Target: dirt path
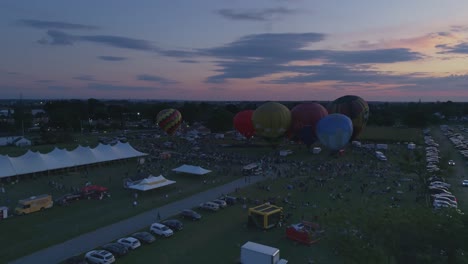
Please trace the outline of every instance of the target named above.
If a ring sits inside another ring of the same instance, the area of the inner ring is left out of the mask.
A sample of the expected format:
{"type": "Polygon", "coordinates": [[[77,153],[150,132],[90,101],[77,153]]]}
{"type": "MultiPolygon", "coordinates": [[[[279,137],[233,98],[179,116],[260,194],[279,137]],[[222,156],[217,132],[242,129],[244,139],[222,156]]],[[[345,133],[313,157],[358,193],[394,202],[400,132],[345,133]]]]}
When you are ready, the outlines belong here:
{"type": "Polygon", "coordinates": [[[466,164],[464,158],[459,152],[453,145],[451,141],[443,134],[439,127],[434,127],[431,129],[431,133],[435,141],[438,142],[440,154],[442,159],[445,160],[444,158],[451,159],[455,161],[455,166],[448,167],[448,171],[444,172],[442,176],[446,177],[446,181],[452,185],[451,190],[453,194],[457,197],[458,201],[458,206],[463,212],[468,213],[468,187],[463,187],[461,183],[463,179],[468,179],[466,164]]]}

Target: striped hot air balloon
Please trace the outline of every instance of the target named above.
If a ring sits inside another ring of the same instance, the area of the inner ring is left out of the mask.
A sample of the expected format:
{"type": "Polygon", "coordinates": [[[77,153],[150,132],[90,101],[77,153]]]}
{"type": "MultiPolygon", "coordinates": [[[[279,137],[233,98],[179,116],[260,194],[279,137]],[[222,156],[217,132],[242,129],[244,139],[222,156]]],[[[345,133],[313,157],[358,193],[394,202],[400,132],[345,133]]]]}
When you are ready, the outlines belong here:
{"type": "Polygon", "coordinates": [[[160,128],[165,131],[168,135],[173,135],[182,122],[182,116],[181,114],[178,110],[170,108],[172,109],[166,109],[162,110],[157,114],[156,121],[160,128]]]}
{"type": "Polygon", "coordinates": [[[364,129],[368,120],[369,116],[369,107],[366,101],[358,96],[352,95],[347,95],[334,100],[328,107],[328,113],[338,113],[343,114],[347,116],[352,120],[353,126],[353,134],[350,139],[350,141],[355,140],[361,133],[364,129]]]}

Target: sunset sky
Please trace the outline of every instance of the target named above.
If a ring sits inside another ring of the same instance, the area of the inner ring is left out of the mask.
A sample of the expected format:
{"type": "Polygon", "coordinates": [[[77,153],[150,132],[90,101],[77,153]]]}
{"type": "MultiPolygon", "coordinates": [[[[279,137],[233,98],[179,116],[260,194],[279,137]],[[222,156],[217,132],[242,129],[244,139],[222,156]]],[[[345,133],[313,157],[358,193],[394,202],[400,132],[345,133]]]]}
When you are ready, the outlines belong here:
{"type": "Polygon", "coordinates": [[[0,30],[2,38],[0,49],[0,99],[18,98],[20,94],[26,99],[66,99],[70,98],[125,99],[230,100],[332,100],[347,94],[357,95],[369,101],[468,101],[468,1],[414,0],[381,1],[377,0],[179,0],[82,0],[76,1],[56,0],[1,0],[0,5],[0,30]]]}

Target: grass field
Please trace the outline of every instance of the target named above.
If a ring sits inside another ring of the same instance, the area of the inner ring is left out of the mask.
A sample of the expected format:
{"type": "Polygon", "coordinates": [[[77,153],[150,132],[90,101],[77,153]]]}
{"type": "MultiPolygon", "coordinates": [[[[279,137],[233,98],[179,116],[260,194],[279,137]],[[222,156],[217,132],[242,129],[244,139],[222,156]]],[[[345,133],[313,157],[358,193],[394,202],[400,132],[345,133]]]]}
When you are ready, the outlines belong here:
{"type": "MultiPolygon", "coordinates": [[[[366,194],[361,194],[358,187],[363,183],[368,181],[372,189],[379,190],[388,186],[381,183],[383,179],[372,175],[367,175],[363,167],[354,175],[346,177],[337,177],[333,180],[328,180],[324,187],[320,187],[314,183],[312,179],[318,176],[318,172],[310,174],[301,172],[301,170],[289,170],[295,174],[288,178],[268,179],[259,186],[251,186],[231,195],[239,197],[245,197],[252,201],[257,200],[261,202],[270,198],[275,197],[279,205],[283,207],[285,214],[292,214],[289,223],[300,222],[301,219],[312,221],[318,216],[319,222],[325,231],[325,237],[317,243],[311,246],[305,246],[289,240],[285,237],[285,226],[266,231],[247,227],[247,211],[239,204],[215,213],[202,212],[204,216],[201,222],[184,221],[185,229],[177,233],[169,239],[159,239],[155,244],[145,246],[118,260],[119,263],[143,263],[149,260],[159,263],[237,263],[240,255],[240,248],[246,241],[252,241],[280,248],[282,258],[288,259],[292,263],[306,263],[309,258],[313,259],[317,263],[353,263],[340,257],[334,250],[338,245],[334,244],[335,240],[331,239],[327,235],[349,227],[348,221],[352,223],[366,221],[365,217],[369,217],[373,209],[387,207],[392,203],[391,196],[398,196],[401,201],[398,206],[409,208],[424,208],[424,201],[415,203],[416,191],[408,192],[408,181],[399,187],[393,186],[390,179],[409,178],[413,184],[417,184],[418,178],[416,174],[391,172],[387,184],[392,187],[392,191],[370,197],[366,194]],[[307,192],[301,191],[297,186],[298,181],[306,182],[310,187],[307,192]],[[343,193],[344,198],[334,200],[330,198],[330,193],[343,193]],[[292,206],[281,201],[289,195],[292,206]],[[291,190],[287,189],[286,185],[292,185],[297,187],[291,190]],[[270,191],[265,190],[261,185],[270,187],[270,191]],[[349,186],[351,191],[346,193],[345,186],[349,186]],[[396,190],[402,190],[403,194],[396,194],[396,190]],[[371,184],[375,180],[379,183],[371,184]]],[[[351,162],[371,158],[368,156],[357,158],[360,153],[351,153],[339,159],[334,159],[330,162],[334,164],[351,162]]],[[[388,155],[391,162],[397,162],[399,158],[397,151],[404,148],[400,146],[394,148],[395,153],[388,155]]],[[[320,156],[312,156],[321,159],[326,156],[320,156]]]]}
{"type": "Polygon", "coordinates": [[[387,142],[391,143],[402,142],[400,143],[407,142],[413,142],[417,144],[422,144],[424,143],[423,139],[422,130],[417,128],[405,128],[389,127],[385,127],[367,126],[360,136],[359,140],[368,141],[373,141],[386,143],[387,142]]]}
{"type": "MultiPolygon", "coordinates": [[[[164,170],[154,169],[152,173],[158,175],[162,172],[167,178],[178,181],[176,185],[140,195],[138,208],[132,208],[132,192],[123,189],[121,181],[127,171],[132,176],[137,170],[135,161],[96,167],[89,170],[88,179],[83,171],[73,172],[66,175],[43,175],[36,179],[22,178],[19,184],[6,186],[7,194],[0,197],[0,203],[13,207],[17,200],[44,193],[50,193],[55,197],[67,192],[71,186],[83,186],[86,181],[109,187],[112,198],[100,201],[95,200],[79,201],[64,207],[55,207],[40,213],[8,219],[0,223],[0,255],[7,261],[60,242],[81,234],[132,216],[147,210],[232,180],[240,176],[240,165],[226,164],[212,164],[208,168],[219,167],[212,173],[202,177],[211,184],[203,185],[202,179],[184,175],[172,174],[169,169],[181,165],[176,157],[165,161],[157,161],[158,166],[163,164],[164,170]],[[65,186],[65,190],[55,190],[47,184],[51,180],[61,183],[65,186]],[[222,173],[223,165],[229,173],[222,173]],[[162,198],[169,193],[169,199],[162,198]]],[[[245,231],[246,216],[240,207],[234,207],[208,217],[201,223],[188,223],[185,231],[166,241],[158,241],[152,250],[141,249],[141,251],[150,253],[162,246],[161,256],[150,255],[157,258],[162,263],[186,263],[189,258],[184,254],[180,254],[177,244],[184,248],[194,248],[194,263],[202,263],[208,258],[210,247],[222,259],[222,254],[226,254],[227,259],[234,261],[239,255],[239,244],[251,239],[261,242],[276,241],[268,244],[280,247],[285,257],[293,260],[297,256],[295,263],[302,263],[309,253],[296,253],[295,249],[305,250],[302,246],[284,240],[284,230],[275,230],[271,232],[245,231]],[[224,224],[205,225],[204,222],[224,224]],[[232,241],[221,238],[233,237],[232,241]],[[201,235],[212,229],[216,231],[201,235]]],[[[250,148],[243,147],[227,148],[214,147],[214,151],[239,155],[255,160],[261,157],[278,158],[279,149],[292,149],[294,154],[282,159],[291,162],[302,162],[308,166],[317,166],[324,162],[332,164],[354,163],[358,161],[372,163],[377,169],[386,167],[384,163],[377,163],[372,154],[365,154],[348,148],[345,157],[330,156],[329,152],[325,150],[319,155],[312,155],[304,145],[284,143],[274,149],[270,147],[250,148]]],[[[333,203],[335,208],[356,209],[371,206],[378,202],[389,204],[390,195],[383,195],[371,200],[360,198],[357,193],[362,182],[369,182],[369,186],[377,185],[382,179],[370,179],[374,176],[357,172],[348,178],[335,179],[333,184],[337,189],[347,185],[354,190],[347,197],[346,202],[333,203]]],[[[302,213],[309,217],[332,206],[329,196],[330,189],[316,190],[309,193],[297,193],[294,198],[295,202],[307,201],[318,206],[318,209],[307,207],[291,210],[294,222],[300,220],[302,213]]],[[[273,192],[267,193],[254,187],[243,190],[238,194],[254,199],[262,200],[271,195],[284,196],[287,192],[284,187],[290,179],[282,179],[270,183],[273,192]]],[[[407,159],[405,145],[392,145],[388,152],[389,163],[412,168],[407,159]]],[[[317,245],[307,249],[306,252],[325,252],[317,255],[323,259],[334,259],[325,239],[317,245]]],[[[317,172],[310,172],[295,168],[284,168],[293,178],[308,180],[308,175],[316,176],[317,172]]],[[[408,173],[411,169],[400,171],[390,170],[389,177],[399,178],[410,178],[417,182],[417,176],[408,173]]],[[[140,258],[140,253],[134,253],[121,260],[127,263],[137,263],[144,258],[132,260],[133,256],[140,258]]],[[[405,194],[402,204],[414,205],[414,192],[409,197],[405,194]]],[[[390,141],[396,141],[398,134],[389,128],[381,131],[387,131],[390,141]]],[[[84,137],[79,143],[85,145],[87,141],[91,147],[98,140],[84,137]]],[[[400,134],[412,135],[417,139],[416,130],[405,131],[398,129],[400,134]]],[[[381,134],[368,136],[366,140],[380,142],[381,134]]],[[[44,153],[46,149],[52,149],[52,145],[35,148],[44,153]]],[[[203,159],[194,158],[193,164],[206,164],[203,159]]],[[[7,148],[0,148],[0,153],[10,154],[11,150],[7,148]]],[[[210,144],[225,144],[228,140],[217,140],[210,144]]],[[[72,149],[74,144],[63,146],[72,149]]],[[[175,150],[182,153],[186,150],[175,150]]],[[[161,138],[161,143],[167,139],[161,138]]],[[[378,129],[373,132],[378,133],[378,129]]]]}

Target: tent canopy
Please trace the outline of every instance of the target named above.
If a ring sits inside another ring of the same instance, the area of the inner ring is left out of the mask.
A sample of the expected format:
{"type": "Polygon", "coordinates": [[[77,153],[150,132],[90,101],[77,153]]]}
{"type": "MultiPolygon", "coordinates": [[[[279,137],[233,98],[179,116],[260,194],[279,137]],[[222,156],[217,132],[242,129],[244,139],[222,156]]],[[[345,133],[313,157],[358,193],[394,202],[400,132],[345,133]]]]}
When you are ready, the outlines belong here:
{"type": "Polygon", "coordinates": [[[198,175],[203,175],[211,172],[211,170],[209,170],[202,168],[199,166],[187,165],[185,164],[181,166],[172,170],[172,171],[186,173],[198,175]]]}
{"type": "Polygon", "coordinates": [[[165,178],[165,177],[161,175],[156,177],[152,175],[150,175],[150,176],[142,180],[135,182],[135,184],[129,186],[129,188],[137,190],[145,191],[154,189],[169,185],[174,184],[177,182],[175,181],[169,180],[165,178]]]}
{"type": "Polygon", "coordinates": [[[51,152],[44,154],[38,152],[34,152],[30,150],[22,156],[16,157],[10,157],[7,155],[0,155],[0,178],[13,176],[17,175],[33,173],[66,168],[83,165],[86,165],[115,160],[125,159],[149,155],[148,154],[137,151],[128,143],[122,143],[120,142],[115,145],[104,145],[100,144],[94,148],[79,146],[73,150],[69,151],[65,149],[60,149],[56,148],[51,152]]]}

